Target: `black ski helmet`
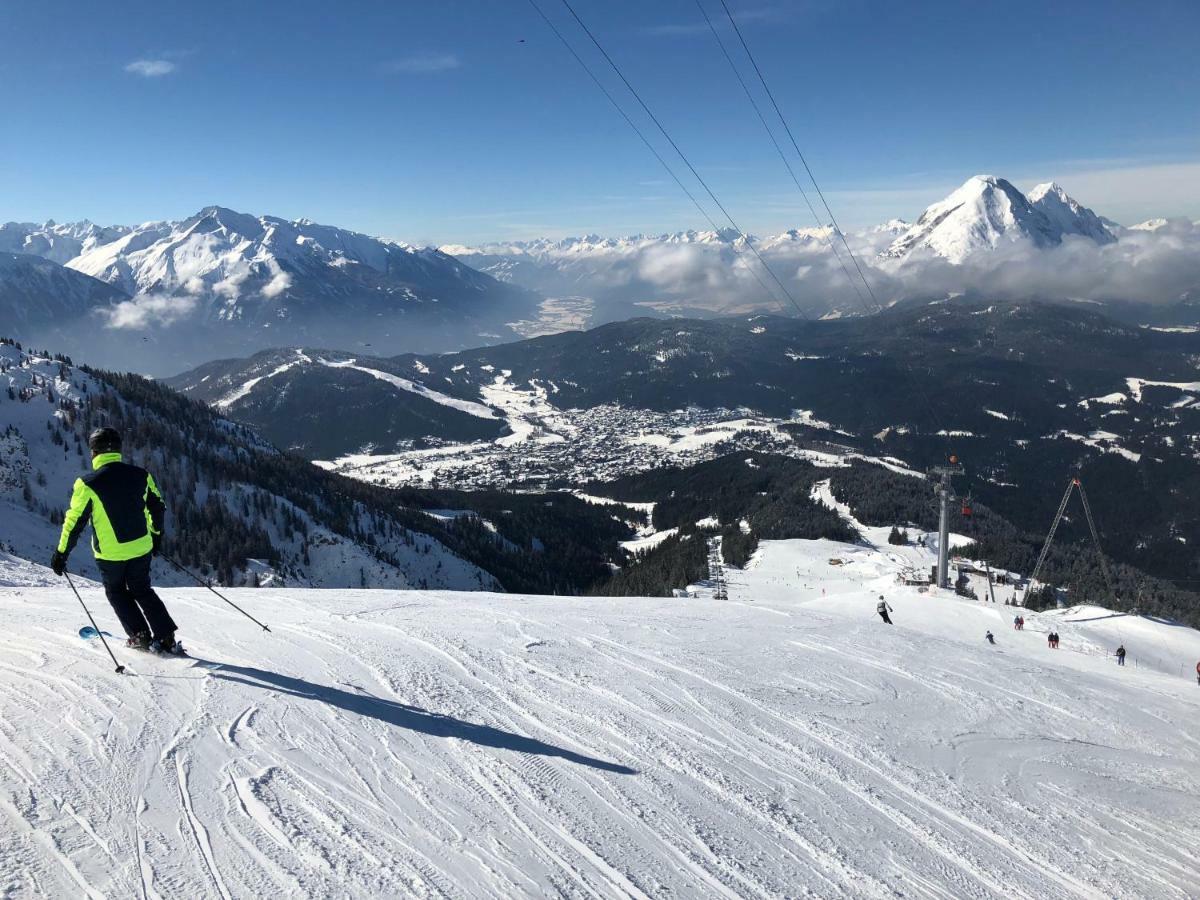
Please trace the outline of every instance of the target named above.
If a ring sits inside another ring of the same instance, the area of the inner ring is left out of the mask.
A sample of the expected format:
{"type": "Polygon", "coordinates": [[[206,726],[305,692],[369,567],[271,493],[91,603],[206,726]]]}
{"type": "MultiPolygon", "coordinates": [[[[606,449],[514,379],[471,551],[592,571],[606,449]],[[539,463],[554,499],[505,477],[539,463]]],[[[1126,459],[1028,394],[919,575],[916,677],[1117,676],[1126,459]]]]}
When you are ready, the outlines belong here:
{"type": "Polygon", "coordinates": [[[105,426],[94,430],[89,437],[88,445],[93,455],[111,452],[117,452],[121,451],[122,441],[121,434],[114,428],[105,426]]]}

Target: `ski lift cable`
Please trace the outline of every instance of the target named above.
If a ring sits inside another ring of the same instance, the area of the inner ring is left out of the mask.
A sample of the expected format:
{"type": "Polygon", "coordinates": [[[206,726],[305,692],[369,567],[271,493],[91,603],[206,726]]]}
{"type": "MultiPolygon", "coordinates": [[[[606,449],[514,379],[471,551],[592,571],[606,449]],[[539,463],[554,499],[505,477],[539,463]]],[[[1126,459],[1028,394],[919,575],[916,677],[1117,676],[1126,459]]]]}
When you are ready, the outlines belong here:
{"type": "Polygon", "coordinates": [[[883,307],[875,295],[865,274],[843,233],[786,119],[760,67],[726,1],[720,0],[722,6],[730,23],[755,71],[764,90],[772,105],[826,212],[834,228],[878,311],[882,312],[883,307]]]}
{"type": "MultiPolygon", "coordinates": [[[[809,177],[836,232],[852,262],[874,306],[874,312],[882,313],[883,307],[874,293],[863,271],[814,176],[749,46],[725,0],[721,0],[722,6],[773,107],[809,177]]],[[[809,209],[818,228],[823,227],[823,223],[774,134],[754,97],[716,29],[701,0],[695,0],[707,24],[781,158],[787,170],[809,209]]],[[[905,371],[916,392],[923,402],[937,431],[946,431],[932,402],[906,360],[905,371]]],[[[873,311],[846,265],[833,240],[826,237],[826,244],[833,254],[864,309],[869,313],[873,311]]],[[[950,438],[947,434],[947,446],[950,438]]]]}
{"type": "Polygon", "coordinates": [[[804,319],[809,319],[790,292],[763,257],[750,236],[739,226],[730,213],[673,138],[620,68],[568,0],[561,0],[562,3],[657,128],[718,208],[750,249],[768,274],[795,308],[799,316],[804,319]]]}
{"type": "MultiPolygon", "coordinates": [[[[702,217],[716,233],[721,230],[712,217],[645,134],[643,130],[638,126],[561,31],[547,15],[536,0],[529,0],[530,4],[550,29],[626,123],[633,131],[700,213],[702,217]]],[[[786,306],[772,290],[767,286],[753,266],[746,267],[767,296],[786,313],[786,306]]],[[[735,252],[739,252],[735,242],[733,245],[735,252]]]]}
{"type": "MultiPolygon", "coordinates": [[[[823,223],[807,192],[802,185],[792,165],[776,137],[759,105],[726,46],[701,0],[695,0],[697,6],[730,67],[773,145],[788,173],[801,195],[819,231],[824,228],[823,223]]],[[[861,290],[846,266],[833,241],[826,234],[820,237],[826,246],[832,253],[862,304],[866,306],[867,302],[861,290]]]]}

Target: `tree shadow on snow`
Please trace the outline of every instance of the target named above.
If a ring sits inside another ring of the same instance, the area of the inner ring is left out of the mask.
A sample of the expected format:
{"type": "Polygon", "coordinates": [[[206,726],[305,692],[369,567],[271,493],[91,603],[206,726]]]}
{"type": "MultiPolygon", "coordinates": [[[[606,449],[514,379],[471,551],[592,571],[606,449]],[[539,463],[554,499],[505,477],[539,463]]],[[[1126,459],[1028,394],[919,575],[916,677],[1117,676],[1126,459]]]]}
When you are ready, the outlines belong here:
{"type": "Polygon", "coordinates": [[[259,688],[278,691],[287,695],[317,701],[359,715],[412,731],[437,737],[456,738],[479,745],[534,755],[560,758],[570,762],[621,775],[636,775],[638,771],[622,765],[590,757],[531,738],[507,732],[497,728],[468,722],[408,705],[375,697],[366,693],[358,694],[333,687],[315,684],[301,679],[255,668],[197,660],[200,664],[218,666],[210,677],[259,688]]]}

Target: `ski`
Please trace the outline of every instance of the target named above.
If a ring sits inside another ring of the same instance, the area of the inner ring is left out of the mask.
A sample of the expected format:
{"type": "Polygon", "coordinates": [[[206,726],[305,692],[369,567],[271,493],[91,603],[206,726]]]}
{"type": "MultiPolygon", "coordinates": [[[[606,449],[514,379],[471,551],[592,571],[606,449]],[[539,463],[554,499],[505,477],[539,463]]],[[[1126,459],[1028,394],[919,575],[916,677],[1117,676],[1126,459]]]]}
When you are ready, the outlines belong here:
{"type": "MultiPolygon", "coordinates": [[[[177,657],[182,658],[190,658],[186,649],[177,641],[175,647],[169,651],[157,652],[147,647],[143,648],[126,645],[127,649],[153,656],[163,658],[177,657]]],[[[86,640],[93,640],[99,637],[112,638],[112,634],[106,631],[99,631],[91,626],[84,626],[79,629],[78,633],[80,638],[86,640]]]]}

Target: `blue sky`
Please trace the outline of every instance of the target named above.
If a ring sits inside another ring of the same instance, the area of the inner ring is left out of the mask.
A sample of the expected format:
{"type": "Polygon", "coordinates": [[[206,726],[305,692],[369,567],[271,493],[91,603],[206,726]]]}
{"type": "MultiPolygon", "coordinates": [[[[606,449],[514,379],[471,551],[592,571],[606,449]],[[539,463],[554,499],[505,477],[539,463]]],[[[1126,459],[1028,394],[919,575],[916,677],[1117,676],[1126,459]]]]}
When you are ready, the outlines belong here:
{"type": "MultiPolygon", "coordinates": [[[[211,0],[195,3],[0,0],[0,72],[7,87],[0,156],[0,220],[91,219],[104,223],[183,217],[212,202],[250,212],[307,218],[416,242],[470,242],[547,234],[656,232],[703,225],[703,220],[524,0],[461,0],[253,3],[211,0]]],[[[914,216],[972,174],[990,171],[1025,187],[1053,178],[1100,213],[1128,223],[1159,214],[1200,217],[1200,2],[867,2],[863,0],[729,0],[843,226],[914,216]]],[[[813,223],[691,0],[572,0],[742,226],[762,233],[813,223]]],[[[537,0],[584,52],[588,47],[559,0],[537,0]]],[[[702,0],[715,17],[720,0],[702,0]]]]}

